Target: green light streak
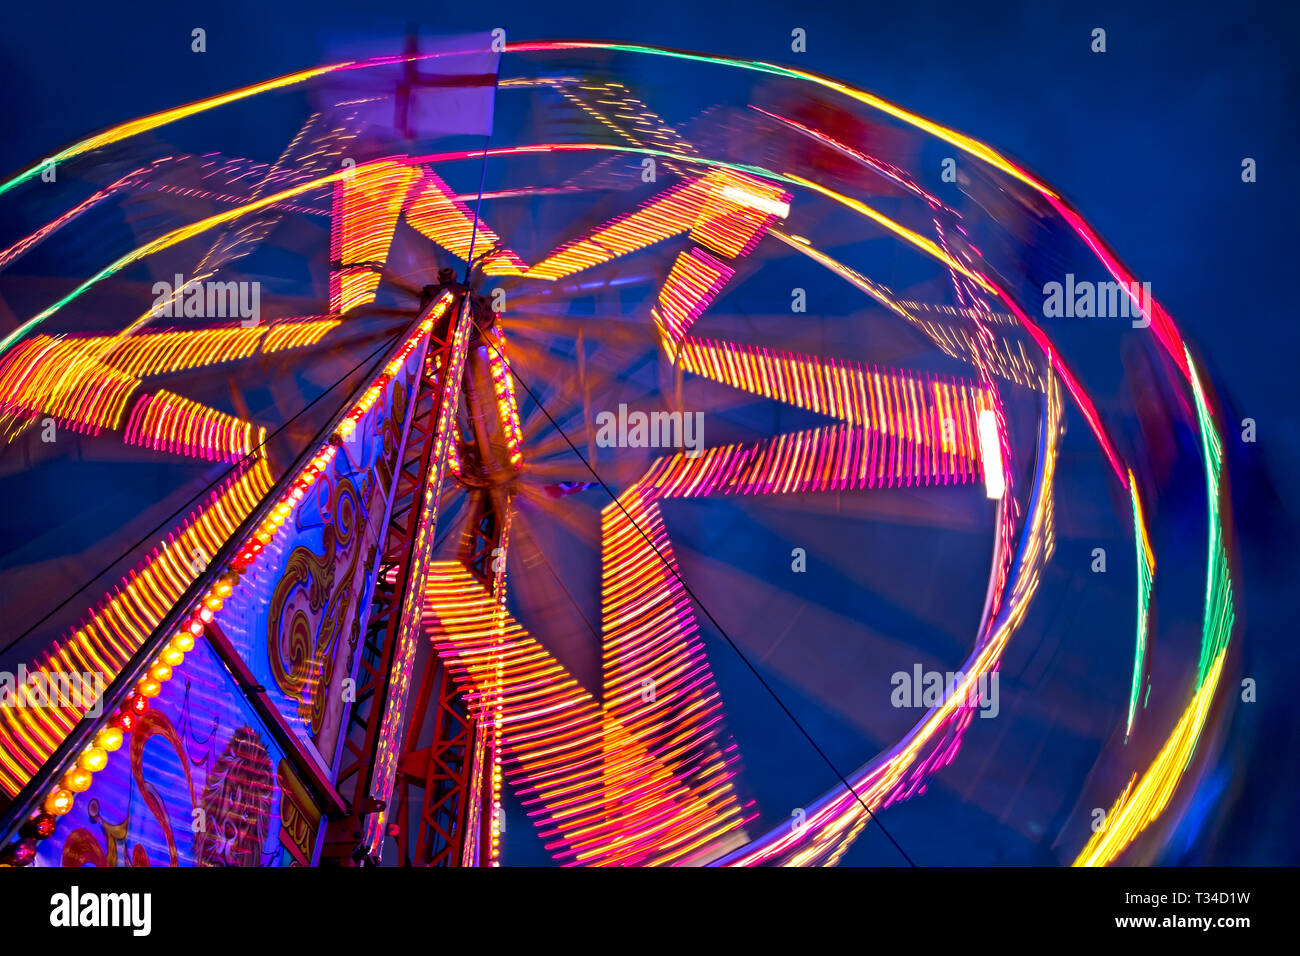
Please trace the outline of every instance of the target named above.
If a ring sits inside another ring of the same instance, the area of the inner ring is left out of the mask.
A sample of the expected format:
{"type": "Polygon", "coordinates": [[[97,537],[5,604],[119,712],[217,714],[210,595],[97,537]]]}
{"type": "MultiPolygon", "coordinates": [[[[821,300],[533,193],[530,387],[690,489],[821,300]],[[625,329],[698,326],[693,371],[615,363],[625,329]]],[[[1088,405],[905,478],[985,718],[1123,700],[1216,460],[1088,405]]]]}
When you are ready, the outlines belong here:
{"type": "Polygon", "coordinates": [[[1145,554],[1143,520],[1134,479],[1130,478],[1130,488],[1134,517],[1137,575],[1137,624],[1134,666],[1132,678],[1125,739],[1132,733],[1142,686],[1146,653],[1150,595],[1154,579],[1145,554]]]}
{"type": "Polygon", "coordinates": [[[18,327],[0,341],[0,354],[4,353],[23,335],[71,301],[82,295],[100,281],[114,274],[127,266],[148,256],[248,213],[253,212],[346,177],[354,170],[340,170],[291,187],[272,195],[194,223],[180,227],[125,254],[79,285],[62,298],[18,327]]]}
{"type": "Polygon", "coordinates": [[[1227,649],[1235,619],[1232,603],[1232,586],[1226,551],[1224,547],[1219,504],[1222,461],[1222,444],[1214,426],[1197,371],[1185,346],[1184,351],[1191,376],[1206,468],[1209,523],[1205,612],[1198,672],[1198,689],[1204,682],[1214,662],[1227,649]]]}

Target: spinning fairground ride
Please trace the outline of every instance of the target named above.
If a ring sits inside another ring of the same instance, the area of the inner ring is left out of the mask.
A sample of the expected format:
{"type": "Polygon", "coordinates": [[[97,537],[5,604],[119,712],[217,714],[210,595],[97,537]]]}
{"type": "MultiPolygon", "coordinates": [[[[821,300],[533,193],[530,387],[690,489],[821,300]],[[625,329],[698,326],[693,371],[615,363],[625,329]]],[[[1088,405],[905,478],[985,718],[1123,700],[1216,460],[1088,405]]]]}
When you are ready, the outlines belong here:
{"type": "Polygon", "coordinates": [[[596,42],[505,43],[499,37],[418,38],[121,124],[1,182],[0,495],[4,503],[0,825],[5,865],[679,865],[1164,862],[1210,823],[1217,740],[1231,707],[1233,600],[1222,425],[1212,390],[1172,318],[1068,202],[1030,171],[985,144],[834,79],[764,63],[596,42]],[[1097,289],[1096,311],[1044,309],[1050,282],[1097,289]]]}

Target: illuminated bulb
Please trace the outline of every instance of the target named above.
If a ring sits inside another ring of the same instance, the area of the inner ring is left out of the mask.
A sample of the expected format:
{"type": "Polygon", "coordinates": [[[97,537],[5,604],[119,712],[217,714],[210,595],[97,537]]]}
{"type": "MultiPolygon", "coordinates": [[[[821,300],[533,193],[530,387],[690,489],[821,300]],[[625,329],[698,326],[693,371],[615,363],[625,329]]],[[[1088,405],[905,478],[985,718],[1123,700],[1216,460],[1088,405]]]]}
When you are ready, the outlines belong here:
{"type": "Polygon", "coordinates": [[[106,766],[107,760],[107,754],[103,749],[93,746],[83,751],[78,760],[78,767],[90,773],[98,772],[106,766]]]}
{"type": "Polygon", "coordinates": [[[138,682],[136,686],[136,692],[145,698],[152,698],[158,695],[161,691],[161,684],[149,677],[138,682]]]}
{"type": "Polygon", "coordinates": [[[43,808],[47,813],[57,816],[61,816],[67,814],[73,806],[74,796],[68,789],[60,788],[51,792],[46,798],[43,804],[43,808]]]}
{"type": "Polygon", "coordinates": [[[194,645],[194,638],[188,633],[182,631],[173,636],[170,642],[169,646],[180,652],[187,652],[193,649],[194,645]]]}
{"type": "Polygon", "coordinates": [[[109,726],[99,731],[94,738],[94,746],[106,752],[113,752],[119,749],[123,743],[124,735],[121,727],[109,726]]]}
{"type": "Polygon", "coordinates": [[[153,665],[150,670],[150,675],[155,681],[162,682],[169,680],[172,674],[172,668],[168,665],[159,661],[153,665]]]}
{"type": "Polygon", "coordinates": [[[174,668],[180,665],[183,661],[184,657],[184,653],[178,649],[170,645],[164,649],[159,658],[159,662],[174,668]]]}
{"type": "Polygon", "coordinates": [[[74,793],[80,793],[86,791],[91,785],[93,778],[91,773],[79,768],[74,768],[66,773],[62,780],[62,786],[74,793]]]}

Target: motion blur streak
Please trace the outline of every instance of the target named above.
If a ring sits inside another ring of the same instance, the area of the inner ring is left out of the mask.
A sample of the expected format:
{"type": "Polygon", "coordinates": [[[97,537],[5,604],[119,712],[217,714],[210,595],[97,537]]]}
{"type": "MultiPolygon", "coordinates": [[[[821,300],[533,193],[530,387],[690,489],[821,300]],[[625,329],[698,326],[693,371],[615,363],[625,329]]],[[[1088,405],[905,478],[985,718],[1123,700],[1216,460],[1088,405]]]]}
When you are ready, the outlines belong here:
{"type": "MultiPolygon", "coordinates": [[[[126,336],[72,336],[62,339],[41,335],[20,344],[0,361],[0,437],[9,442],[42,415],[52,416],[57,423],[76,432],[93,434],[120,428],[127,403],[140,385],[140,379],[245,358],[313,345],[340,323],[338,319],[284,320],[273,325],[250,328],[232,327],[156,332],[126,336]]],[[[255,451],[261,441],[244,444],[244,453],[255,451]]]]}
{"type": "Polygon", "coordinates": [[[1155,559],[1148,540],[1136,479],[1130,468],[1129,475],[1129,485],[1132,496],[1137,575],[1137,625],[1134,664],[1125,736],[1132,735],[1137,715],[1138,702],[1141,696],[1142,680],[1145,673],[1145,661],[1148,637],[1150,597],[1154,579],[1155,559]]]}
{"type": "Polygon", "coordinates": [[[1209,521],[1206,597],[1197,686],[1191,700],[1154,761],[1136,782],[1131,782],[1107,813],[1105,827],[1093,834],[1075,861],[1077,867],[1109,864],[1166,808],[1192,758],[1217,690],[1234,621],[1232,588],[1220,519],[1220,478],[1222,466],[1222,449],[1200,381],[1189,353],[1184,357],[1191,374],[1206,472],[1209,521]]]}
{"type": "MultiPolygon", "coordinates": [[[[190,585],[206,570],[207,557],[217,552],[275,484],[267,460],[260,458],[235,473],[184,521],[161,548],[156,548],[93,609],[83,625],[73,630],[29,668],[34,681],[38,675],[69,671],[69,663],[75,663],[75,671],[103,673],[108,683],[123,669],[190,585]]],[[[0,787],[12,798],[50,756],[82,716],[80,709],[66,706],[41,708],[0,707],[0,787]]]]}
{"type": "MultiPolygon", "coordinates": [[[[682,747],[709,736],[707,714],[696,715],[689,728],[677,728],[681,736],[667,736],[664,724],[644,717],[653,707],[642,700],[673,702],[683,691],[669,683],[644,693],[638,680],[620,704],[614,703],[615,689],[607,686],[605,705],[599,703],[456,561],[432,563],[426,581],[426,629],[438,652],[472,703],[485,697],[496,701],[496,725],[505,753],[508,777],[553,856],[563,865],[661,865],[684,862],[741,828],[744,820],[731,789],[727,762],[714,748],[691,773],[680,770],[682,747]]],[[[640,666],[656,666],[649,656],[640,666]]]]}
{"type": "MultiPolygon", "coordinates": [[[[354,169],[345,169],[304,182],[259,200],[245,204],[171,231],[127,253],[82,283],[58,301],[15,329],[0,342],[0,355],[7,350],[26,333],[101,281],[133,263],[248,213],[277,204],[286,199],[354,175],[360,175],[364,167],[359,165],[354,169]]],[[[122,337],[135,330],[136,325],[121,332],[122,337]]],[[[137,325],[143,324],[144,318],[137,325]]]]}
{"type": "Polygon", "coordinates": [[[126,443],[199,458],[204,460],[236,462],[259,451],[265,439],[265,427],[244,421],[165,390],[161,390],[155,394],[142,396],[138,399],[128,422],[124,439],[126,443]]]}
{"type": "Polygon", "coordinates": [[[784,865],[834,865],[871,819],[864,805],[873,812],[916,794],[930,774],[954,759],[963,732],[973,718],[972,694],[978,691],[980,676],[999,668],[1002,651],[1023,619],[1054,545],[1052,492],[1061,422],[1060,394],[1054,379],[1049,378],[1039,439],[1038,461],[1032,502],[1010,586],[1010,595],[960,670],[963,676],[940,705],[935,706],[896,746],[849,777],[849,787],[838,786],[809,807],[801,826],[782,825],[769,831],[744,848],[717,861],[717,865],[749,866],[773,863],[784,865]]]}
{"type": "Polygon", "coordinates": [[[336,185],[331,235],[330,312],[344,314],[359,306],[373,301],[381,277],[380,266],[386,258],[407,192],[420,173],[404,164],[384,161],[355,167],[336,185]]]}
{"type": "Polygon", "coordinates": [[[406,210],[406,218],[410,225],[459,258],[469,260],[472,241],[480,249],[497,250],[483,266],[486,275],[523,275],[527,270],[527,265],[508,249],[497,249],[501,244],[501,238],[470,211],[464,202],[457,199],[444,181],[433,170],[426,169],[422,180],[406,210]]]}
{"type": "Polygon", "coordinates": [[[871,473],[887,484],[929,483],[932,478],[968,480],[979,473],[981,459],[976,422],[980,409],[989,407],[990,396],[969,381],[944,381],[914,373],[868,367],[856,363],[807,355],[779,354],[761,347],[691,338],[681,349],[681,365],[686,371],[801,408],[828,415],[865,427],[862,437],[868,446],[853,453],[862,460],[864,478],[869,460],[871,473]]]}

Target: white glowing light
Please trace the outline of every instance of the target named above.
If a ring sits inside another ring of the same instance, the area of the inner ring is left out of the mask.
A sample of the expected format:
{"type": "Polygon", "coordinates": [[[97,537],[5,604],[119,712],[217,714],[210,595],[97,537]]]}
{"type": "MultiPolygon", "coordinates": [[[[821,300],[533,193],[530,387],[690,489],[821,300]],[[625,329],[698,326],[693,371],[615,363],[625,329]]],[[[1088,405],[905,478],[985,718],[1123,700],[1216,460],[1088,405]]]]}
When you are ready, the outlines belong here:
{"type": "Polygon", "coordinates": [[[725,185],[721,191],[723,197],[738,203],[775,216],[783,219],[788,216],[790,209],[789,203],[769,199],[733,185],[725,185]]]}
{"type": "Polygon", "coordinates": [[[998,499],[1003,497],[1005,490],[1005,478],[996,417],[991,409],[980,410],[978,418],[978,431],[987,498],[998,499]]]}

